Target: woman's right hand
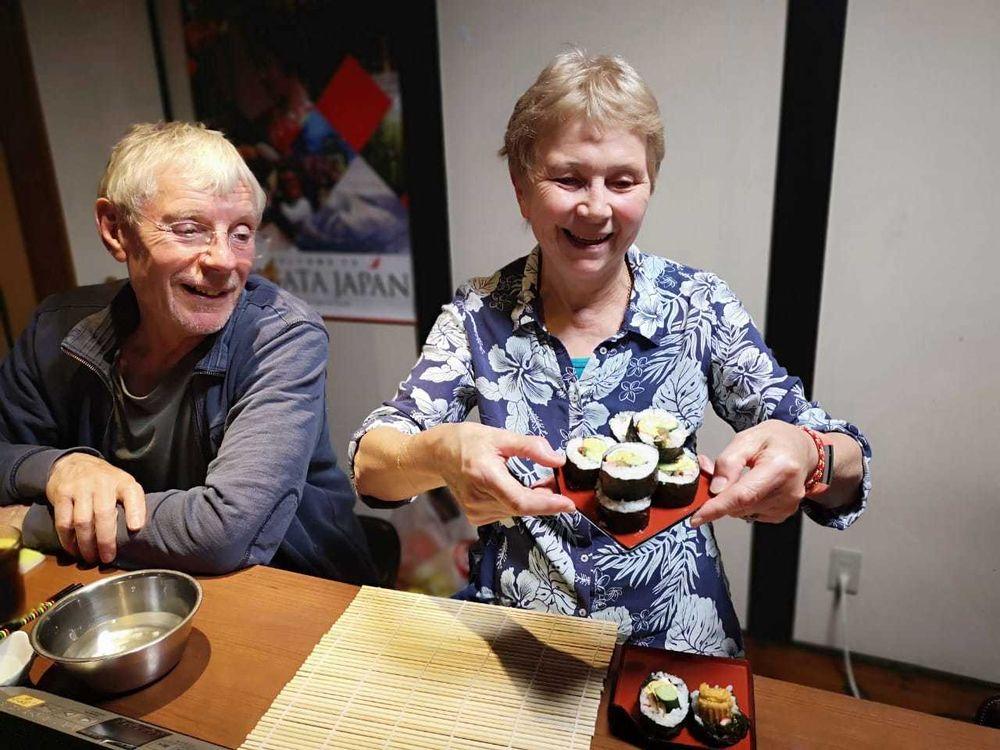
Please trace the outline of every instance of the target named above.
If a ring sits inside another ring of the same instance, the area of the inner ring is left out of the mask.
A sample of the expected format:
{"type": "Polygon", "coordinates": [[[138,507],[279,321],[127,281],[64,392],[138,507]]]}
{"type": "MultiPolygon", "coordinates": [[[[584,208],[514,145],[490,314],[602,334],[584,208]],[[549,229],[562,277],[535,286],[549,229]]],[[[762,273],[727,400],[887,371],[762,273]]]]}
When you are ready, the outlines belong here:
{"type": "Polygon", "coordinates": [[[543,485],[526,488],[510,474],[506,464],[508,458],[516,456],[530,459],[536,463],[551,468],[562,467],[565,457],[553,449],[543,437],[525,436],[505,430],[472,423],[441,425],[433,430],[436,434],[436,453],[439,462],[436,468],[459,503],[472,525],[484,525],[513,516],[555,515],[561,512],[574,512],[576,508],[572,501],[543,485]]]}

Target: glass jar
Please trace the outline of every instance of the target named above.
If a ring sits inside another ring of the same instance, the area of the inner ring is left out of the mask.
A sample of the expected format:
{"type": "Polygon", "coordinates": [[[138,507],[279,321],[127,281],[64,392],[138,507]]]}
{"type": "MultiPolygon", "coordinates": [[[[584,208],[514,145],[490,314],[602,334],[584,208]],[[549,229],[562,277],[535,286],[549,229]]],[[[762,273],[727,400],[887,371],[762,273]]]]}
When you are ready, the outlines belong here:
{"type": "Polygon", "coordinates": [[[13,618],[20,614],[24,605],[24,593],[23,580],[19,570],[19,559],[22,542],[20,530],[12,526],[0,525],[0,623],[13,618]]]}

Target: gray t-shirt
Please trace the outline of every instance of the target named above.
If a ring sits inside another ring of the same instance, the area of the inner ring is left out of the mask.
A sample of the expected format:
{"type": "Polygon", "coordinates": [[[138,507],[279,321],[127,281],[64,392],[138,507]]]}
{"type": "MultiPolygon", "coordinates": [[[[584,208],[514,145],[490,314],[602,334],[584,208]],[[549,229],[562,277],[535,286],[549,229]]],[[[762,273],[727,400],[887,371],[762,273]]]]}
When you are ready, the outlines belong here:
{"type": "Polygon", "coordinates": [[[111,463],[132,475],[147,493],[176,489],[184,490],[204,484],[207,467],[195,421],[194,400],[190,389],[194,365],[201,354],[201,347],[197,348],[176,365],[148,395],[138,397],[128,391],[117,362],[113,369],[114,397],[114,426],[111,463]]]}

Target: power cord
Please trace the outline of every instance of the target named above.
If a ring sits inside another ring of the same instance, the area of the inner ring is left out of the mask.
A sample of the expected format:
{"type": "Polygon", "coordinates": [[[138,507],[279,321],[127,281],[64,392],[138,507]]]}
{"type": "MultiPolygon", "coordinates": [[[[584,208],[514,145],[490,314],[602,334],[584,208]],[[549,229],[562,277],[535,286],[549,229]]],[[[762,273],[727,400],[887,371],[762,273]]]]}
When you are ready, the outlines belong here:
{"type": "Polygon", "coordinates": [[[847,586],[849,579],[849,574],[845,571],[841,571],[838,578],[837,595],[841,613],[844,663],[849,687],[852,695],[860,700],[860,693],[853,672],[849,646],[847,606],[847,586]]]}

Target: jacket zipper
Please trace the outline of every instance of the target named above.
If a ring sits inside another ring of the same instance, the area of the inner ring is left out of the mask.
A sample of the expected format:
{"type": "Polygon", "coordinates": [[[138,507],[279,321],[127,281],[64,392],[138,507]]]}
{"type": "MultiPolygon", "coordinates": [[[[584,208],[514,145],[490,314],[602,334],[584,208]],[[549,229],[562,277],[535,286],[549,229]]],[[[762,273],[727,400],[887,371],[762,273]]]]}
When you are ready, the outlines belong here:
{"type": "Polygon", "coordinates": [[[86,359],[67,348],[61,347],[63,352],[78,362],[83,365],[97,376],[98,380],[104,385],[111,402],[111,409],[110,409],[101,442],[102,447],[107,446],[109,437],[110,429],[114,414],[114,393],[112,385],[104,373],[103,373],[94,365],[86,359]]]}

